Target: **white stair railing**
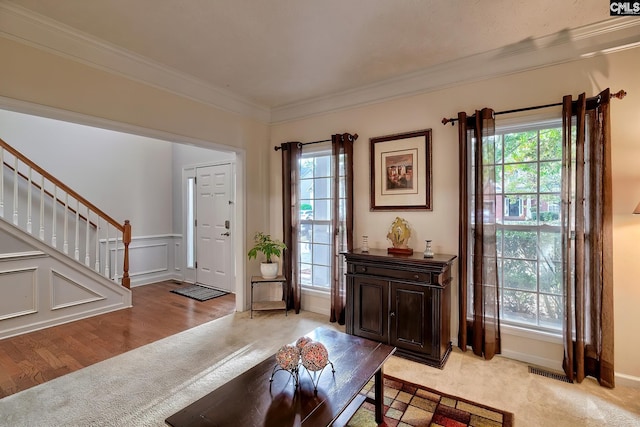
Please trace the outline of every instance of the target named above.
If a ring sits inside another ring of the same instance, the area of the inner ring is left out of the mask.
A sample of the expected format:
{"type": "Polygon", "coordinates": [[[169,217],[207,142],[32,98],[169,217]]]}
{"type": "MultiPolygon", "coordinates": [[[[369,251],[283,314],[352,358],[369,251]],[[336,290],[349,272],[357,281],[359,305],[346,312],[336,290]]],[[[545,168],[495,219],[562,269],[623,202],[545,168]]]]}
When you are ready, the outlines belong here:
{"type": "Polygon", "coordinates": [[[87,266],[93,265],[95,271],[125,287],[130,288],[128,249],[131,238],[131,227],[128,220],[120,224],[77,193],[9,145],[0,138],[0,218],[11,223],[26,232],[38,238],[48,245],[75,260],[87,266]],[[58,231],[61,227],[63,231],[62,247],[59,246],[58,231]],[[122,252],[122,263],[119,265],[119,252],[122,252]],[[5,213],[10,213],[11,218],[6,218],[5,213]],[[70,252],[69,244],[74,245],[70,252]]]}

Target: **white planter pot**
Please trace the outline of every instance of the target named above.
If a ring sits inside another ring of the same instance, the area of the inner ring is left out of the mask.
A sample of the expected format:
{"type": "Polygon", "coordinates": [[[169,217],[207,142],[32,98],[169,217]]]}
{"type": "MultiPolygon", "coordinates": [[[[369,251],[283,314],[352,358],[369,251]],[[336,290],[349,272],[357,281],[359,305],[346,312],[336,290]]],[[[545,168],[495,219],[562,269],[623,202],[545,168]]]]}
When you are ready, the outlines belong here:
{"type": "Polygon", "coordinates": [[[261,274],[264,279],[272,279],[276,278],[278,272],[279,264],[276,262],[268,263],[265,262],[261,263],[261,274]]]}

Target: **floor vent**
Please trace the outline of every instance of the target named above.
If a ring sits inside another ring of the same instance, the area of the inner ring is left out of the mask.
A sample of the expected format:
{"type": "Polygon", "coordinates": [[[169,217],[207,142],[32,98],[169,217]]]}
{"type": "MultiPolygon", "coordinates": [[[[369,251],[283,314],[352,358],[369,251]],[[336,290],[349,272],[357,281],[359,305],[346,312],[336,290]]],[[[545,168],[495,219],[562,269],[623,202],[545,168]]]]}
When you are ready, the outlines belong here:
{"type": "Polygon", "coordinates": [[[558,373],[530,366],[529,365],[529,373],[540,375],[545,377],[569,383],[574,383],[563,373],[558,373]]]}

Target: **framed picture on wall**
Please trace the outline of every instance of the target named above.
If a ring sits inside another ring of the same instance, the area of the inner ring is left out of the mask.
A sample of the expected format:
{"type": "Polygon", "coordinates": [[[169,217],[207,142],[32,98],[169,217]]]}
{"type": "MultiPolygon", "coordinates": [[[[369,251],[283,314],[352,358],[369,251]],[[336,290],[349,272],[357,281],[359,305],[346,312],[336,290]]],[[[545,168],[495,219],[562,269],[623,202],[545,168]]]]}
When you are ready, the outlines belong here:
{"type": "Polygon", "coordinates": [[[417,210],[432,210],[432,173],[431,150],[431,129],[417,131],[371,138],[370,143],[370,211],[417,210]]]}

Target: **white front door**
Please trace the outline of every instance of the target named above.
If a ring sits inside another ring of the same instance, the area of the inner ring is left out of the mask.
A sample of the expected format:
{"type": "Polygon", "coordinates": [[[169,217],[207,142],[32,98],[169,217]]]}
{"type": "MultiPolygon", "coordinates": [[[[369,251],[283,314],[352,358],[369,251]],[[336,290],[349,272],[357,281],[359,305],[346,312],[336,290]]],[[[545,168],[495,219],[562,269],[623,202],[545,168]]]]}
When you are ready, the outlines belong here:
{"type": "Polygon", "coordinates": [[[196,203],[196,279],[197,283],[231,292],[235,292],[233,274],[231,225],[232,203],[231,193],[232,171],[230,163],[216,166],[197,167],[196,174],[197,198],[196,203]]]}

